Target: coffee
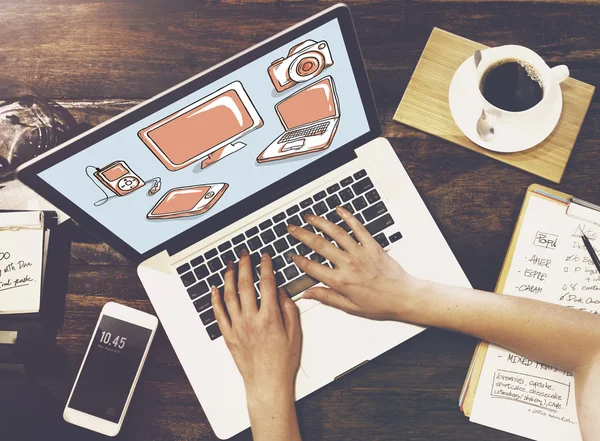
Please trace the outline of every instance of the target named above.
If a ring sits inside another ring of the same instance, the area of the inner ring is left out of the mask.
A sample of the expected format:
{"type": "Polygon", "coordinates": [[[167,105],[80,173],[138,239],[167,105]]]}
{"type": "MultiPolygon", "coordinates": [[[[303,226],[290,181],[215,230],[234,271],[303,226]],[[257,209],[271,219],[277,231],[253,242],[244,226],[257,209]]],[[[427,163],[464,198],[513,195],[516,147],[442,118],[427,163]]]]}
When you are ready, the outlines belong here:
{"type": "Polygon", "coordinates": [[[482,77],[480,88],[485,99],[494,106],[507,111],[518,112],[527,110],[533,107],[541,101],[543,97],[543,86],[541,82],[541,75],[529,64],[525,62],[512,59],[505,59],[489,67],[482,77]]]}

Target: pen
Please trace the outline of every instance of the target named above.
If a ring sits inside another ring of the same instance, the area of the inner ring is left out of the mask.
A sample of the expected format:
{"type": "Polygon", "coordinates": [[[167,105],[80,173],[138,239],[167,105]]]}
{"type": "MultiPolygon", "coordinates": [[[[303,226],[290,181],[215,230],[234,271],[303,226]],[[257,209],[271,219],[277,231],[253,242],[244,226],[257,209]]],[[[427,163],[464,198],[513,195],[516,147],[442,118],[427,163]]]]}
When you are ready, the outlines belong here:
{"type": "Polygon", "coordinates": [[[600,260],[594,250],[589,240],[586,235],[582,232],[582,239],[586,248],[592,259],[595,266],[599,273],[600,273],[600,260]]]}

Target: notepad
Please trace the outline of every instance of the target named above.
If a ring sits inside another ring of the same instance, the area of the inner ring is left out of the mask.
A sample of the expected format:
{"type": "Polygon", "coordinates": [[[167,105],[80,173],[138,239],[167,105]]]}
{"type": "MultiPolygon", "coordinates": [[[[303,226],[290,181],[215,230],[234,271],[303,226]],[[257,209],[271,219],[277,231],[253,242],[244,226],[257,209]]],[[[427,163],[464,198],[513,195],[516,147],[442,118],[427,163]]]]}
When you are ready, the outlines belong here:
{"type": "MultiPolygon", "coordinates": [[[[539,186],[532,186],[527,193],[497,287],[495,292],[541,300],[600,315],[600,276],[581,239],[582,232],[588,236],[595,249],[600,253],[600,207],[578,202],[568,195],[539,186]]],[[[571,374],[493,345],[481,344],[476,352],[461,399],[461,405],[471,421],[535,440],[577,441],[581,440],[577,417],[574,381],[571,374]]]]}
{"type": "Polygon", "coordinates": [[[39,312],[41,299],[45,244],[44,231],[44,213],[39,211],[24,212],[0,213],[0,314],[11,314],[34,313],[39,312]]]}

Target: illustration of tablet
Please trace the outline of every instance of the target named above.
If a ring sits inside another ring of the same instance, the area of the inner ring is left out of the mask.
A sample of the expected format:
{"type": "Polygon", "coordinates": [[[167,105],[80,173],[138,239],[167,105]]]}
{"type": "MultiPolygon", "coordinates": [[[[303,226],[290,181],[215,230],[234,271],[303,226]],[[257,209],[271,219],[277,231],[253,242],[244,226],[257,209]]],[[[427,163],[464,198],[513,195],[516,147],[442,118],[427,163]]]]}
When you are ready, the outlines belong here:
{"type": "Polygon", "coordinates": [[[151,211],[147,214],[147,218],[151,220],[158,219],[169,219],[199,215],[204,213],[214,206],[228,188],[228,184],[224,183],[206,184],[174,188],[168,191],[158,202],[151,211]]]}
{"type": "Polygon", "coordinates": [[[263,121],[246,92],[241,82],[236,81],[221,88],[209,95],[139,131],[138,136],[163,165],[170,171],[177,171],[197,161],[212,156],[211,164],[246,146],[240,139],[263,125],[263,121]]]}

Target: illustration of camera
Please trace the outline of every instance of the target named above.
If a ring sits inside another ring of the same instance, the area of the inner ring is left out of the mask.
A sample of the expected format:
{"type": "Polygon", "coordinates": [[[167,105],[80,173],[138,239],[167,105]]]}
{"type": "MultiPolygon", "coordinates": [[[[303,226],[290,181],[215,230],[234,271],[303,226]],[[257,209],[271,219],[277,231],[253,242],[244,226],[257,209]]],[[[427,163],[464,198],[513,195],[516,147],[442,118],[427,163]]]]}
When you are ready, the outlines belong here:
{"type": "Polygon", "coordinates": [[[269,76],[276,90],[281,92],[299,83],[307,81],[319,75],[322,71],[330,66],[334,64],[329,47],[326,41],[316,42],[312,40],[307,40],[289,49],[288,57],[276,59],[269,67],[268,72],[269,76]]]}

